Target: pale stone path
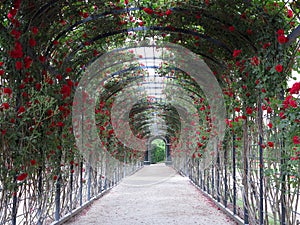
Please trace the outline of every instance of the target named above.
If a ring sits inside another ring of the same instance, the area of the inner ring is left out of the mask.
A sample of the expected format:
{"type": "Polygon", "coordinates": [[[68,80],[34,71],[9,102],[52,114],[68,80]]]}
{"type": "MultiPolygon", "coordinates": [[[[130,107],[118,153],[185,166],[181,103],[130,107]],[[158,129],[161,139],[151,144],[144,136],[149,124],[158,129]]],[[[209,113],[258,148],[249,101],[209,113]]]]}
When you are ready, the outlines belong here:
{"type": "Polygon", "coordinates": [[[98,200],[94,202],[90,208],[66,223],[69,225],[137,225],[141,224],[146,225],[187,225],[191,224],[204,225],[235,225],[236,223],[231,220],[208,199],[188,181],[188,179],[179,175],[170,167],[160,164],[146,166],[142,169],[133,175],[124,179],[119,185],[115,187],[107,194],[98,200]]]}

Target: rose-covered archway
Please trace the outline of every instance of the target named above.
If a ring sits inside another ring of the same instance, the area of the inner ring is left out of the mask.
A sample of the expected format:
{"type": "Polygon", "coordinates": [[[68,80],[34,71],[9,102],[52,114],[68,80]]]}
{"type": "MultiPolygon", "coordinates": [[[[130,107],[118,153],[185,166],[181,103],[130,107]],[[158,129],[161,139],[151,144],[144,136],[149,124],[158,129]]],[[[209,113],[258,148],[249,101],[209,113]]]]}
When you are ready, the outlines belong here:
{"type": "Polygon", "coordinates": [[[0,46],[0,129],[1,133],[0,166],[1,207],[3,212],[0,218],[1,224],[22,222],[42,224],[57,220],[101,191],[108,181],[114,184],[120,171],[119,162],[125,162],[132,168],[144,157],[143,153],[124,145],[116,136],[110,120],[111,110],[117,94],[134,81],[143,80],[143,86],[151,85],[162,90],[161,83],[183,88],[187,94],[182,97],[182,105],[192,101],[197,111],[201,127],[183,143],[179,142],[180,119],[177,115],[183,115],[185,110],[176,109],[157,97],[145,96],[133,109],[130,125],[134,135],[140,139],[152,137],[151,128],[158,116],[164,123],[161,130],[169,136],[171,144],[191,156],[188,165],[182,160],[181,151],[172,152],[175,168],[180,170],[189,166],[189,177],[246,222],[265,224],[294,224],[297,219],[299,190],[299,98],[300,82],[296,81],[289,85],[287,81],[293,76],[292,71],[298,71],[299,2],[295,1],[248,1],[236,0],[228,2],[224,0],[208,1],[115,1],[24,1],[1,1],[0,46]],[[90,167],[88,160],[83,159],[75,144],[71,114],[74,92],[87,67],[103,54],[131,42],[140,42],[145,40],[161,43],[166,42],[179,44],[193,51],[210,67],[223,90],[226,103],[227,133],[221,144],[214,146],[207,146],[211,131],[210,103],[198,84],[184,71],[166,64],[149,69],[149,59],[144,59],[144,65],[137,64],[135,68],[120,64],[119,73],[112,74],[108,72],[99,92],[95,112],[99,138],[108,151],[100,153],[97,167],[90,167]],[[213,147],[215,154],[213,170],[203,170],[199,167],[202,156],[213,147]],[[76,190],[81,198],[72,193],[76,190]],[[109,161],[111,156],[118,161],[109,161]],[[17,222],[17,216],[24,219],[17,222]],[[86,200],[84,192],[86,186],[86,200]]]}

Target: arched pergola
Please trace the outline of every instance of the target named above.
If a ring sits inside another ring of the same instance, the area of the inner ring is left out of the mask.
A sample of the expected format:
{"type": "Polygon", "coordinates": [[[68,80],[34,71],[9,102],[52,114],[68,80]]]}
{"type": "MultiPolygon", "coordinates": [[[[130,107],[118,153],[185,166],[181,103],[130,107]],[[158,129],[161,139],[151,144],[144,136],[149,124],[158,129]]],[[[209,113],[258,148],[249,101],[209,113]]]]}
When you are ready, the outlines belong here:
{"type": "Polygon", "coordinates": [[[148,139],[146,146],[145,156],[144,163],[145,165],[149,165],[151,162],[151,145],[152,141],[156,140],[157,139],[163,140],[165,143],[165,162],[168,165],[170,165],[172,161],[171,156],[171,144],[168,139],[169,138],[161,135],[157,135],[159,136],[154,136],[148,139]]]}
{"type": "Polygon", "coordinates": [[[221,208],[232,211],[232,215],[247,224],[296,224],[300,211],[296,199],[300,199],[299,150],[299,82],[290,85],[287,81],[293,77],[292,71],[299,72],[300,3],[295,0],[175,0],[126,0],[116,1],[94,0],[24,0],[4,1],[0,3],[0,206],[0,224],[19,224],[25,221],[30,224],[59,223],[62,217],[81,207],[110,186],[115,185],[122,177],[123,171],[136,171],[144,160],[147,165],[151,157],[148,153],[150,143],[158,137],[166,142],[166,162],[179,171],[184,171],[192,181],[219,203],[221,208]],[[172,159],[169,157],[172,145],[172,159]]]}

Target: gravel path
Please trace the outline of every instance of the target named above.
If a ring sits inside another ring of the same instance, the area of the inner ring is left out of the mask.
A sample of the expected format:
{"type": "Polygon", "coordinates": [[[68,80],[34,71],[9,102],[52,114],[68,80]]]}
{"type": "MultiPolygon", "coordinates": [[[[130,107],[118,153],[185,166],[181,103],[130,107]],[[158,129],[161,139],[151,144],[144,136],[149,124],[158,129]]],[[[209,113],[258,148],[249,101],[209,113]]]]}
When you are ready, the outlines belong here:
{"type": "Polygon", "coordinates": [[[133,175],[124,179],[120,184],[112,189],[109,193],[93,203],[91,207],[76,217],[71,219],[66,225],[101,225],[157,225],[188,225],[192,224],[203,225],[235,225],[236,223],[231,220],[197,189],[191,184],[188,179],[177,174],[173,169],[162,164],[155,164],[157,165],[146,166],[142,169],[133,175]]]}

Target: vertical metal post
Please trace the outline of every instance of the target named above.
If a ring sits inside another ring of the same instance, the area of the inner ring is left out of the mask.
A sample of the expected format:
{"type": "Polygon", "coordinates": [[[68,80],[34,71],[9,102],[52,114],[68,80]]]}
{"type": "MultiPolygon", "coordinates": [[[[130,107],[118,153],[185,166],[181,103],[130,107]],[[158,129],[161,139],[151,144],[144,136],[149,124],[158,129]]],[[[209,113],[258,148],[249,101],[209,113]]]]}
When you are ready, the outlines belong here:
{"type": "Polygon", "coordinates": [[[123,176],[125,179],[126,175],[126,152],[124,149],[124,156],[123,169],[123,176]]]}
{"type": "Polygon", "coordinates": [[[244,224],[247,225],[249,224],[249,220],[248,207],[246,196],[245,192],[244,194],[244,224]]]}
{"type": "Polygon", "coordinates": [[[281,225],[286,225],[286,199],[285,201],[286,195],[286,184],[285,186],[286,181],[286,177],[284,169],[285,170],[286,169],[285,164],[286,163],[284,157],[285,157],[284,152],[284,143],[282,140],[281,145],[281,157],[280,162],[281,166],[280,170],[281,178],[281,199],[280,197],[281,205],[281,225]]]}
{"type": "Polygon", "coordinates": [[[55,219],[57,222],[60,218],[60,203],[61,187],[61,174],[59,174],[56,182],[56,186],[55,199],[55,219]]]}
{"type": "Polygon", "coordinates": [[[227,149],[225,146],[224,153],[224,204],[225,208],[227,208],[228,198],[228,186],[227,171],[227,162],[228,164],[227,155],[227,149]]]}
{"type": "MultiPolygon", "coordinates": [[[[72,211],[73,207],[73,173],[71,171],[70,175],[70,196],[69,194],[70,200],[70,211],[72,211]]],[[[71,170],[72,171],[74,166],[72,165],[74,164],[71,164],[70,168],[70,172],[71,170]]]]}
{"type": "Polygon", "coordinates": [[[117,179],[117,183],[119,183],[120,179],[120,162],[118,162],[118,172],[117,176],[118,174],[117,179]]]}
{"type": "Polygon", "coordinates": [[[216,167],[217,171],[217,201],[220,202],[220,155],[218,150],[217,152],[217,169],[216,167]]]}
{"type": "Polygon", "coordinates": [[[260,178],[260,212],[259,216],[260,220],[260,225],[264,225],[264,213],[263,200],[264,196],[263,181],[264,166],[263,163],[263,149],[261,143],[262,145],[262,136],[260,136],[259,139],[259,144],[260,142],[259,149],[259,156],[260,168],[259,172],[260,178]]]}
{"type": "Polygon", "coordinates": [[[212,163],[211,174],[211,192],[213,197],[216,197],[214,196],[215,192],[215,176],[214,178],[215,174],[215,170],[214,172],[215,167],[214,166],[214,162],[212,163]]]}
{"type": "Polygon", "coordinates": [[[233,173],[232,177],[233,175],[233,212],[235,216],[237,214],[236,207],[237,188],[236,187],[236,149],[235,144],[236,138],[234,133],[233,132],[232,141],[232,161],[233,173]]]}
{"type": "MultiPolygon", "coordinates": [[[[244,192],[244,224],[247,225],[249,224],[249,218],[248,209],[247,198],[245,190],[244,192]]],[[[245,165],[245,173],[246,183],[248,179],[248,162],[246,159],[244,163],[245,165]]]]}
{"type": "MultiPolygon", "coordinates": [[[[280,143],[280,167],[281,185],[281,195],[280,199],[281,203],[281,225],[286,225],[286,193],[287,195],[286,188],[286,171],[285,148],[285,143],[283,137],[280,143]]],[[[280,99],[283,100],[284,98],[285,92],[283,88],[282,87],[280,99]]],[[[280,131],[283,133],[285,132],[284,128],[280,131]]]]}
{"type": "MultiPolygon", "coordinates": [[[[55,199],[55,206],[56,204],[55,211],[55,219],[57,222],[60,218],[60,207],[61,201],[60,203],[61,195],[61,183],[62,181],[61,166],[60,164],[62,156],[62,152],[60,149],[58,153],[57,166],[56,164],[57,168],[56,167],[57,175],[56,188],[55,199]]],[[[60,136],[62,133],[62,127],[59,131],[60,136]]]]}
{"type": "Polygon", "coordinates": [[[105,176],[104,183],[104,190],[107,190],[107,178],[105,176]]]}
{"type": "Polygon", "coordinates": [[[42,225],[42,203],[43,205],[42,201],[43,185],[43,178],[42,174],[43,168],[42,166],[39,166],[38,173],[38,200],[39,204],[38,211],[38,218],[37,225],[42,225]]]}
{"type": "MultiPolygon", "coordinates": [[[[205,171],[207,170],[203,170],[203,190],[206,191],[207,191],[206,184],[206,178],[205,180],[206,176],[206,172],[205,171]]],[[[202,171],[201,172],[202,174],[202,171]]]]}
{"type": "Polygon", "coordinates": [[[261,99],[259,95],[258,108],[258,119],[259,137],[259,194],[260,200],[259,209],[259,224],[262,225],[264,224],[264,207],[263,201],[264,197],[263,180],[264,167],[263,154],[263,150],[262,146],[263,140],[263,114],[262,110],[261,99]]]}
{"type": "Polygon", "coordinates": [[[199,165],[198,171],[199,169],[200,179],[200,185],[201,189],[203,189],[205,191],[203,183],[203,179],[202,175],[203,175],[201,170],[199,165]]]}
{"type": "Polygon", "coordinates": [[[207,185],[207,193],[210,194],[210,190],[209,177],[209,169],[205,170],[207,171],[206,173],[207,175],[207,179],[206,181],[207,185]]]}
{"type": "Polygon", "coordinates": [[[91,198],[91,178],[92,168],[90,164],[88,162],[88,181],[87,183],[88,187],[87,196],[88,194],[87,199],[89,202],[91,198]]]}
{"type": "Polygon", "coordinates": [[[201,181],[200,175],[200,171],[199,164],[200,166],[200,161],[198,158],[197,163],[197,182],[198,186],[200,186],[202,188],[200,185],[201,181]]]}
{"type": "Polygon", "coordinates": [[[81,160],[80,165],[80,171],[79,176],[80,182],[79,180],[80,185],[79,190],[79,194],[80,206],[82,206],[83,202],[83,198],[82,200],[83,196],[83,163],[81,160]]]}
{"type": "MultiPolygon", "coordinates": [[[[17,203],[18,199],[17,194],[17,188],[14,188],[13,199],[12,215],[12,225],[16,225],[17,223],[16,224],[17,212],[17,203]]],[[[14,178],[14,184],[17,185],[16,175],[14,178]]]]}
{"type": "Polygon", "coordinates": [[[192,159],[191,162],[191,170],[190,168],[189,172],[190,170],[189,175],[190,180],[194,181],[193,180],[193,170],[192,166],[194,162],[194,159],[192,159]]]}

